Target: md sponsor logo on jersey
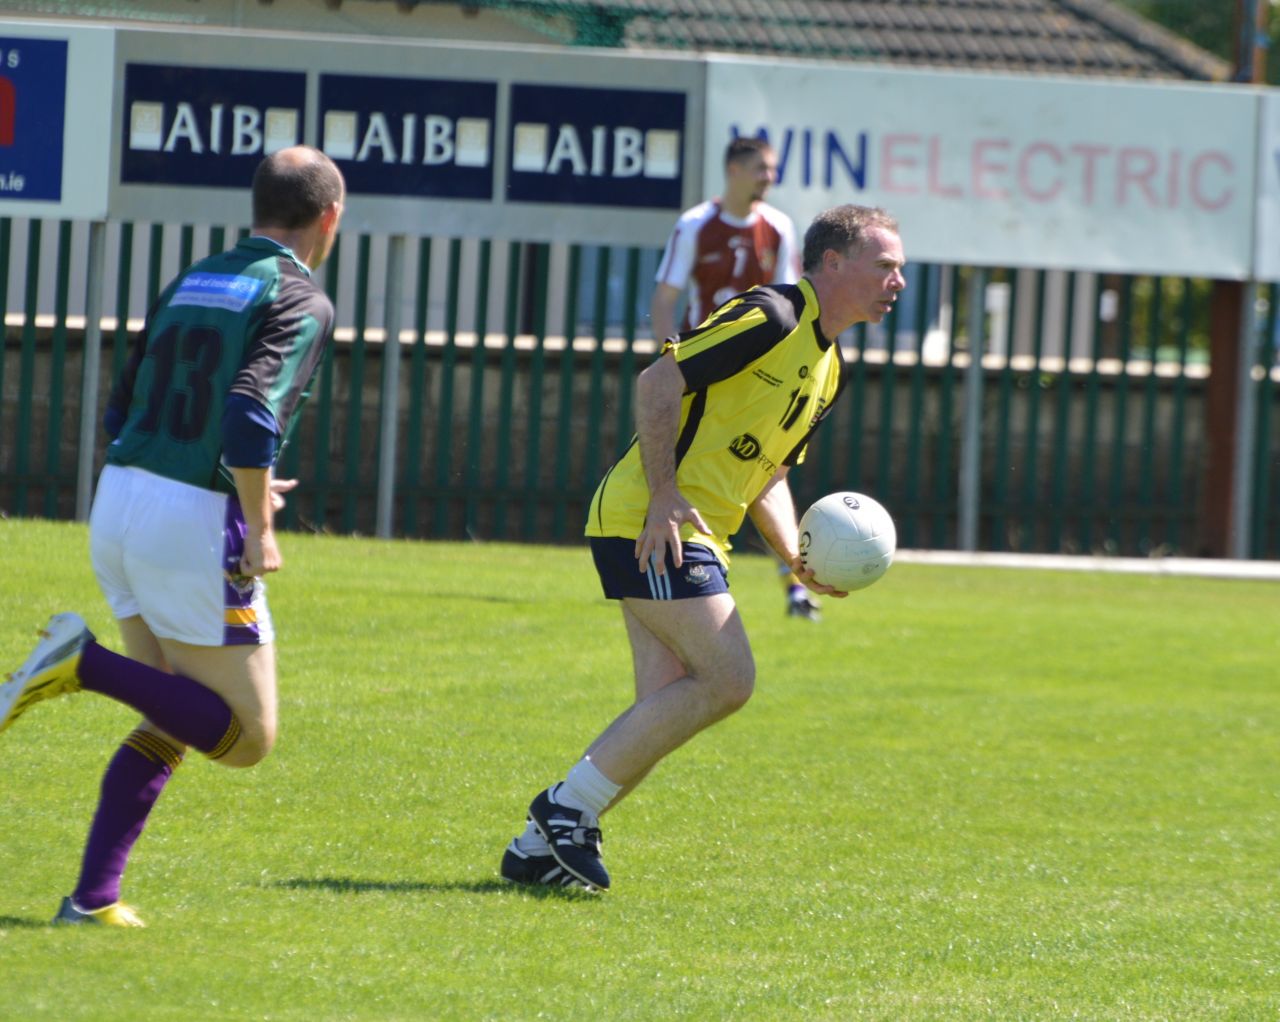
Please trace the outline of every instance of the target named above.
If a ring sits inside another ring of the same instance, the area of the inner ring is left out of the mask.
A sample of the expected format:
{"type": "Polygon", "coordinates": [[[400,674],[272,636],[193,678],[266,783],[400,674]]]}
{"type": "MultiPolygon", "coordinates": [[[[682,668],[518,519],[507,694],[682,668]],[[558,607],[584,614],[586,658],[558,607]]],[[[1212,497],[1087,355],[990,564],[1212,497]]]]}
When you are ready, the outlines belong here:
{"type": "Polygon", "coordinates": [[[232,274],[192,273],[184,278],[170,300],[169,306],[195,306],[217,308],[240,313],[250,306],[261,291],[265,282],[258,278],[232,274]]]}
{"type": "Polygon", "coordinates": [[[62,197],[63,144],[66,98],[67,40],[0,36],[0,199],[60,201],[62,197]]]}
{"type": "Polygon", "coordinates": [[[760,456],[762,449],[761,441],[749,433],[743,433],[733,438],[729,445],[729,452],[741,461],[751,461],[760,456]]]}
{"type": "Polygon", "coordinates": [[[733,438],[728,447],[729,452],[738,459],[745,462],[755,462],[761,470],[770,475],[777,471],[777,464],[764,453],[762,444],[756,437],[749,433],[743,433],[733,438]]]}
{"type": "Polygon", "coordinates": [[[686,102],[685,93],[624,89],[514,84],[512,88],[508,199],[515,201],[669,209],[681,208],[686,102]]]}
{"type": "Polygon", "coordinates": [[[320,147],[342,168],[349,193],[492,200],[494,129],[498,87],[492,82],[323,74],[320,79],[320,147]]]}
{"type": "Polygon", "coordinates": [[[121,182],[247,188],[261,157],[301,142],[307,78],[304,73],[250,70],[242,68],[189,67],[130,63],[126,65],[122,132],[121,182]]]}

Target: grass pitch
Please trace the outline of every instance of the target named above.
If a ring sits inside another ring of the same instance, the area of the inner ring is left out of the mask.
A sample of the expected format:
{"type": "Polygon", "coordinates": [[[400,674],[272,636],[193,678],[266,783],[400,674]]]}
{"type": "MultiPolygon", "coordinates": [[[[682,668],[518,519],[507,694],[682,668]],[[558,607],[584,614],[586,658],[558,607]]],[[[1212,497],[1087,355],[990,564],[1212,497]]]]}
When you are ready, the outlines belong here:
{"type": "MultiPolygon", "coordinates": [[[[532,794],[567,770],[588,740],[628,703],[630,663],[618,610],[600,597],[586,550],[285,537],[286,570],[270,583],[280,641],[281,737],[273,756],[252,771],[226,771],[191,755],[165,793],[133,857],[124,892],[150,924],[144,932],[49,928],[46,923],[73,884],[101,770],[134,721],[130,711],[90,694],[38,706],[0,738],[0,1017],[7,1019],[878,1020],[1275,1020],[1280,1012],[1280,916],[1276,885],[1280,810],[1280,584],[898,565],[877,586],[827,608],[820,626],[787,619],[770,562],[743,555],[731,577],[759,662],[757,694],[746,708],[672,756],[604,825],[614,890],[604,897],[514,889],[497,879],[497,863],[532,794]]],[[[86,530],[70,524],[0,520],[0,663],[17,666],[49,613],[78,608],[110,646],[119,642],[88,566],[86,530]]]]}

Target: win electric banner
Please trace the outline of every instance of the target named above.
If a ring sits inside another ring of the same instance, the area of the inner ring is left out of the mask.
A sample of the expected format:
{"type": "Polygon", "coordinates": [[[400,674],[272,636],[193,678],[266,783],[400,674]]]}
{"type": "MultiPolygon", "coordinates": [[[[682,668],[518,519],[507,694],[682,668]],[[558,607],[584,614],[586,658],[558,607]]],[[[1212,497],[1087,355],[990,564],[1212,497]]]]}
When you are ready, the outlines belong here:
{"type": "Polygon", "coordinates": [[[704,186],[719,185],[716,158],[733,133],[767,137],[779,155],[778,182],[769,200],[795,217],[799,230],[820,210],[845,202],[883,206],[900,219],[907,256],[915,261],[1241,278],[1251,274],[1253,248],[1257,91],[1216,86],[790,64],[715,57],[708,64],[704,186]]]}

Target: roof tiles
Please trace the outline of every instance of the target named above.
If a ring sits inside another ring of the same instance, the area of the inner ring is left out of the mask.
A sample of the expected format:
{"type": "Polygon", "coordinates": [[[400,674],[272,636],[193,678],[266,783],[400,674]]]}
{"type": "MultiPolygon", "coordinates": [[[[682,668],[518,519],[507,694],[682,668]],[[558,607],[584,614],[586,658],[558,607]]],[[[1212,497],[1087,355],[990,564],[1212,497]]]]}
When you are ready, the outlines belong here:
{"type": "MultiPolygon", "coordinates": [[[[1107,0],[548,0],[545,6],[566,14],[566,9],[614,10],[631,15],[622,38],[626,48],[716,51],[797,57],[843,58],[896,64],[1052,73],[1078,73],[1189,80],[1223,80],[1230,74],[1228,63],[1107,0]]],[[[524,9],[545,5],[525,0],[524,9]]]]}

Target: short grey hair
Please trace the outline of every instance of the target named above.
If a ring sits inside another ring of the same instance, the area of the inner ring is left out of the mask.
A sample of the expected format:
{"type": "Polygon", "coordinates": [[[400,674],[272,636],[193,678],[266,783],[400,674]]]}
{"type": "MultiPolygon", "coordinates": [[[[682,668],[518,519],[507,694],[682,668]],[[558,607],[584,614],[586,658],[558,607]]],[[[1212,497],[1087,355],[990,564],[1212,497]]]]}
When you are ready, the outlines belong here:
{"type": "Polygon", "coordinates": [[[871,229],[883,229],[897,234],[899,230],[898,221],[883,208],[846,204],[825,210],[816,216],[805,233],[803,253],[803,268],[805,272],[816,270],[821,263],[823,254],[829,249],[841,252],[848,252],[861,245],[871,229]]]}

